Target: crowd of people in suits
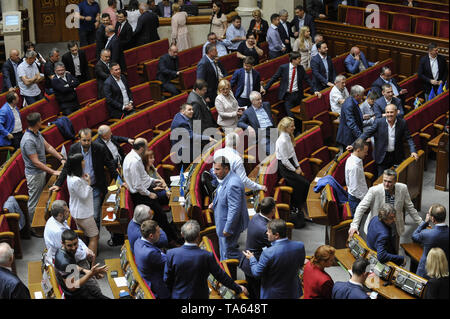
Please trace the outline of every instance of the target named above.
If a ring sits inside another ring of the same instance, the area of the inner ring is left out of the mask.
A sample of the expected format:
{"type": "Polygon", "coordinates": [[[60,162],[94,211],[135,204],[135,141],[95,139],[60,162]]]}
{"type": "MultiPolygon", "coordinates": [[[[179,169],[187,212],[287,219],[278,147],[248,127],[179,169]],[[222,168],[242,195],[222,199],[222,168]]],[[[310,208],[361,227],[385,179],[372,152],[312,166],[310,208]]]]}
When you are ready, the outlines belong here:
{"type": "MultiPolygon", "coordinates": [[[[228,24],[221,1],[213,1],[210,32],[197,68],[197,78],[192,91],[171,122],[172,133],[180,130],[187,133],[188,144],[181,135],[171,141],[173,146],[182,144],[177,153],[181,164],[190,164],[196,156],[193,144],[215,143],[225,135],[225,147],[216,152],[210,174],[217,188],[210,208],[213,212],[219,244],[219,260],[238,259],[248,283],[247,287],[236,284],[217,264],[212,254],[199,248],[200,226],[195,220],[186,222],[179,233],[163,211],[171,191],[153,166],[154,160],[146,139],[112,136],[110,127],[103,125],[98,130],[99,138],[92,142],[92,131],[86,127],[79,131],[79,142],[72,145],[67,155],[63,156],[47,143],[39,131],[42,123],[38,112],[27,116],[29,129],[22,133],[16,87],[28,105],[43,98],[44,94],[55,94],[63,115],[69,115],[79,108],[75,87],[90,79],[86,55],[76,41],[69,42],[60,62],[58,48],[50,50],[48,62],[35,50],[34,44],[26,43],[23,63],[17,50],[12,50],[3,68],[6,102],[0,111],[0,146],[11,145],[22,150],[29,193],[28,212],[32,218],[39,197],[44,187],[46,174],[59,176],[51,191],[59,191],[66,182],[71,202],[55,201],[43,236],[48,249],[47,262],[54,264],[66,298],[105,298],[94,279],[103,277],[108,268],[96,265],[102,204],[106,194],[107,180],[103,170],[106,166],[111,179],[122,176],[135,206],[134,216],[128,227],[128,235],[139,272],[157,298],[208,298],[207,276],[211,273],[221,283],[238,294],[243,293],[253,298],[302,298],[368,299],[370,294],[361,286],[369,274],[367,260],[359,259],[353,264],[352,277],[348,283],[335,283],[324,269],[335,264],[335,249],[327,245],[320,246],[310,261],[305,260],[305,243],[288,240],[286,221],[275,218],[275,200],[270,197],[263,198],[256,215],[249,219],[245,189],[268,190],[247,177],[238,149],[240,130],[250,132],[267,155],[275,154],[278,164],[278,173],[293,189],[291,209],[296,215],[305,215],[309,182],[303,175],[295,150],[294,138],[302,132],[302,123],[291,110],[304,99],[305,84],[320,99],[322,90],[331,87],[330,106],[340,117],[336,140],[341,149],[353,152],[345,167],[348,200],[354,217],[348,236],[358,233],[365,211],[370,211],[363,228],[369,247],[377,251],[381,262],[391,261],[403,265],[405,258],[398,254],[399,237],[404,231],[403,210],[419,225],[412,237],[426,246],[417,273],[436,283],[431,295],[442,297],[446,279],[448,296],[448,266],[436,269],[436,259],[448,258],[448,227],[444,224],[446,213],[443,205],[433,205],[424,221],[413,206],[406,185],[396,182],[396,173],[389,169],[405,160],[403,142],[407,142],[411,156],[417,159],[416,148],[403,118],[406,90],[399,86],[388,67],[381,68],[380,77],[372,84],[366,99],[365,88],[357,84],[347,90],[344,75],[336,74],[326,41],[315,31],[314,18],[326,18],[322,1],[314,0],[295,8],[295,16],[290,23],[286,9],[271,15],[269,23],[261,18],[261,10],[255,10],[249,28],[244,28],[238,15],[228,24]],[[265,86],[254,67],[263,53],[258,44],[268,41],[269,60],[289,53],[289,62],[278,67],[265,86]],[[367,154],[370,138],[373,144],[377,174],[383,177],[383,184],[368,188],[364,176],[362,161],[367,154]],[[270,104],[264,100],[264,94],[279,80],[278,99],[284,102],[286,116],[277,123],[273,118],[270,104]],[[75,292],[63,283],[69,274],[65,269],[70,263],[77,263],[86,277],[75,292]],[[218,58],[235,51],[243,66],[235,71],[230,81],[226,80],[227,71],[218,58]],[[67,225],[68,208],[79,229],[83,230],[89,242],[85,245],[67,225]],[[49,153],[65,164],[61,172],[46,166],[45,153],[49,153]],[[247,230],[246,249],[239,249],[238,239],[247,230]],[[126,155],[119,143],[129,143],[133,149],[126,155]],[[37,83],[44,80],[46,90],[42,92],[37,83]],[[210,111],[213,107],[218,111],[217,122],[210,111]],[[303,290],[298,274],[303,269],[303,290]],[[308,67],[313,71],[311,79],[305,72],[308,67]],[[426,229],[430,222],[436,226],[431,230],[426,229]],[[200,130],[196,130],[193,120],[200,124],[200,130]]],[[[95,0],[85,0],[80,5],[80,46],[96,42],[97,60],[94,70],[99,98],[105,97],[110,118],[121,119],[134,113],[133,98],[124,73],[126,69],[123,50],[158,40],[159,17],[172,17],[171,44],[168,52],[159,58],[157,77],[164,91],[175,97],[181,91],[172,81],[179,76],[178,52],[191,46],[185,25],[187,13],[180,11],[184,3],[130,1],[129,10],[116,9],[116,1],[108,1],[108,8],[101,13],[95,0]]],[[[447,79],[448,69],[435,44],[430,43],[427,55],[420,60],[418,74],[424,85],[425,97],[447,79]]],[[[358,47],[353,47],[345,60],[346,71],[354,75],[378,63],[369,61],[358,47]]],[[[13,294],[0,283],[0,296],[28,297],[25,288],[0,268],[0,278],[19,287],[13,294]]],[[[11,261],[9,248],[2,244],[0,248],[0,266],[9,267],[11,261]]],[[[124,242],[113,233],[108,245],[115,246],[124,242]]]]}

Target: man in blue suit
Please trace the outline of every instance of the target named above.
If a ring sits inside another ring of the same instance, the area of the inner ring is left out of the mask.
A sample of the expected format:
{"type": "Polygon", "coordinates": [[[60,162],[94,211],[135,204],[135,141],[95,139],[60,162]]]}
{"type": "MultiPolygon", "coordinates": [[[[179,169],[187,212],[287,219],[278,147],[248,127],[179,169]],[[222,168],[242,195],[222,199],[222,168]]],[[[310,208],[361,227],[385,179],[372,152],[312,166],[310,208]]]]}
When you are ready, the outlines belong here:
{"type": "Polygon", "coordinates": [[[397,116],[398,111],[394,104],[388,104],[385,109],[386,118],[377,118],[371,127],[359,137],[364,140],[374,135],[375,145],[373,155],[375,162],[377,165],[378,176],[382,174],[384,170],[390,168],[394,165],[400,164],[405,158],[403,143],[406,141],[408,143],[411,156],[417,160],[418,158],[413,140],[412,140],[405,120],[397,116]]]}
{"type": "Polygon", "coordinates": [[[238,121],[237,126],[244,130],[248,129],[249,131],[250,137],[256,137],[258,142],[266,149],[266,155],[270,154],[274,152],[274,145],[275,141],[272,142],[270,138],[270,128],[275,128],[275,123],[272,117],[270,105],[268,102],[262,102],[262,98],[260,93],[256,91],[251,91],[250,96],[251,106],[246,109],[238,121]]]}
{"type": "Polygon", "coordinates": [[[253,68],[255,61],[254,57],[250,56],[246,56],[243,62],[243,68],[238,69],[234,72],[230,82],[232,88],[234,88],[234,94],[240,107],[252,105],[250,101],[249,96],[252,91],[262,92],[266,91],[262,88],[261,83],[260,73],[253,68]]]}
{"type": "Polygon", "coordinates": [[[398,98],[394,97],[394,95],[392,87],[390,84],[383,84],[382,87],[382,96],[375,101],[373,108],[376,118],[386,117],[385,111],[386,105],[390,104],[394,104],[397,108],[398,112],[398,116],[402,118],[404,117],[404,111],[401,100],[398,98]]]}
{"type": "Polygon", "coordinates": [[[400,255],[395,254],[396,247],[394,235],[392,230],[392,226],[395,225],[396,215],[395,210],[391,204],[383,203],[378,212],[378,216],[374,216],[370,221],[367,233],[367,245],[373,250],[377,251],[377,258],[382,264],[390,261],[400,266],[405,266],[405,257],[400,255]]]}
{"type": "Polygon", "coordinates": [[[423,245],[423,254],[419,262],[416,274],[423,277],[426,275],[426,271],[425,266],[428,253],[431,248],[440,247],[446,254],[447,260],[449,260],[449,227],[445,224],[446,214],[446,210],[444,206],[439,204],[435,204],[430,207],[424,222],[419,225],[419,226],[414,232],[412,236],[412,240],[423,245]],[[431,220],[434,225],[433,229],[427,229],[431,220]]]}
{"type": "Polygon", "coordinates": [[[313,78],[315,85],[316,90],[320,91],[328,87],[332,87],[336,77],[336,73],[331,57],[327,55],[328,48],[326,42],[321,42],[316,45],[317,46],[318,54],[313,57],[310,62],[312,73],[313,78]]]}
{"type": "Polygon", "coordinates": [[[239,249],[238,240],[241,233],[247,228],[249,220],[244,185],[238,175],[230,171],[230,165],[228,161],[225,157],[221,156],[214,160],[214,172],[219,182],[213,202],[211,206],[214,212],[214,215],[220,250],[220,260],[230,259],[234,258],[240,260],[242,255],[239,249]]]}
{"type": "Polygon", "coordinates": [[[363,71],[372,66],[373,66],[379,62],[372,63],[374,62],[368,62],[364,54],[357,46],[351,48],[350,53],[345,59],[344,61],[345,67],[347,72],[354,74],[356,74],[363,71]]]}
{"type": "Polygon", "coordinates": [[[350,95],[345,101],[342,105],[341,110],[341,114],[337,133],[336,142],[340,143],[344,148],[349,145],[350,145],[360,136],[363,131],[363,117],[359,105],[362,101],[364,97],[364,88],[359,85],[352,86],[350,91],[350,95]]]}
{"type": "Polygon", "coordinates": [[[332,291],[332,299],[370,299],[364,287],[364,284],[370,272],[369,272],[367,268],[370,264],[368,260],[363,258],[359,258],[352,264],[352,275],[351,279],[347,282],[335,282],[332,291]]]}
{"type": "MultiPolygon", "coordinates": [[[[128,240],[132,251],[134,254],[134,245],[137,240],[142,236],[140,228],[143,222],[147,220],[152,220],[153,216],[153,212],[149,206],[142,204],[135,206],[133,218],[129,223],[127,229],[128,240]]],[[[157,247],[162,248],[168,247],[168,241],[167,236],[163,229],[160,229],[160,235],[159,239],[155,244],[157,247]]]]}
{"type": "MultiPolygon", "coordinates": [[[[259,260],[261,254],[266,247],[270,247],[271,245],[267,235],[267,224],[275,217],[275,200],[271,197],[264,197],[260,204],[260,211],[252,217],[249,223],[247,233],[246,250],[252,252],[257,260],[259,260]]],[[[249,259],[245,258],[242,258],[239,267],[244,271],[246,280],[247,280],[249,293],[251,299],[260,299],[260,290],[261,282],[260,278],[253,277],[251,270],[249,259]]]]}
{"type": "Polygon", "coordinates": [[[258,261],[255,257],[253,253],[247,250],[243,252],[245,257],[249,259],[252,273],[254,277],[261,277],[261,289],[260,291],[261,299],[297,299],[303,295],[300,279],[298,275],[301,268],[303,267],[305,259],[305,248],[303,242],[291,241],[287,238],[287,229],[286,222],[281,219],[273,219],[267,225],[267,236],[272,245],[271,247],[264,249],[258,261]]]}
{"type": "Polygon", "coordinates": [[[19,98],[15,91],[6,93],[6,102],[0,110],[0,146],[12,146],[16,149],[20,148],[20,142],[23,135],[22,130],[22,126],[20,114],[18,107],[19,98]]]}
{"type": "Polygon", "coordinates": [[[181,247],[172,249],[167,252],[167,260],[164,272],[164,280],[169,290],[172,299],[209,299],[209,290],[207,280],[209,273],[213,275],[215,279],[228,288],[233,290],[238,294],[243,293],[248,295],[247,289],[243,286],[236,284],[231,277],[226,274],[219,266],[212,253],[201,249],[197,246],[200,241],[200,227],[197,221],[193,220],[188,220],[181,228],[181,233],[185,240],[185,244],[181,247]]]}
{"type": "Polygon", "coordinates": [[[160,237],[160,228],[156,222],[152,220],[147,220],[142,223],[141,228],[141,238],[136,240],[134,246],[134,254],[137,268],[140,274],[157,298],[162,299],[170,298],[170,293],[163,280],[164,270],[167,258],[165,253],[162,252],[161,249],[156,246],[156,242],[158,242],[160,237]]]}

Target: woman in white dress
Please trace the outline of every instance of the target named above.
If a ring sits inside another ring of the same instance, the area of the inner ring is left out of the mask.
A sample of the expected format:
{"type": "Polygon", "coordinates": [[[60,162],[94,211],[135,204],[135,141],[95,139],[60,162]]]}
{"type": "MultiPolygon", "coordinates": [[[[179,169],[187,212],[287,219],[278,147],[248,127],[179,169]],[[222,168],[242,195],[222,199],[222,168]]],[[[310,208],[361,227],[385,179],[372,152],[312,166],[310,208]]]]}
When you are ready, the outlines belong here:
{"type": "Polygon", "coordinates": [[[231,83],[227,80],[224,79],[219,82],[218,87],[218,94],[215,101],[215,106],[218,113],[217,124],[222,127],[226,135],[236,129],[239,116],[241,116],[243,112],[242,108],[239,108],[238,103],[231,90],[231,83]]]}
{"type": "Polygon", "coordinates": [[[135,31],[137,24],[138,19],[141,14],[139,10],[138,11],[139,5],[139,1],[135,0],[130,0],[128,8],[128,10],[126,10],[127,14],[127,19],[131,26],[133,31],[135,31]]]}
{"type": "Polygon", "coordinates": [[[188,31],[186,24],[188,14],[182,10],[180,13],[180,5],[175,2],[172,6],[172,10],[173,14],[171,20],[172,33],[171,34],[172,43],[176,44],[179,51],[182,51],[190,48],[191,46],[188,31]]]}
{"type": "Polygon", "coordinates": [[[299,37],[296,39],[293,45],[293,51],[297,51],[300,52],[301,56],[301,64],[305,70],[309,68],[310,67],[311,55],[311,51],[313,43],[312,44],[312,39],[310,35],[310,30],[308,26],[304,26],[300,28],[300,30],[299,37]]]}
{"type": "Polygon", "coordinates": [[[89,174],[83,173],[85,165],[84,158],[80,152],[68,157],[67,168],[68,168],[67,183],[70,198],[69,205],[70,212],[76,223],[78,228],[84,231],[85,236],[89,238],[89,242],[88,246],[96,256],[99,236],[99,232],[94,217],[93,189],[90,185],[91,183],[89,174]]]}

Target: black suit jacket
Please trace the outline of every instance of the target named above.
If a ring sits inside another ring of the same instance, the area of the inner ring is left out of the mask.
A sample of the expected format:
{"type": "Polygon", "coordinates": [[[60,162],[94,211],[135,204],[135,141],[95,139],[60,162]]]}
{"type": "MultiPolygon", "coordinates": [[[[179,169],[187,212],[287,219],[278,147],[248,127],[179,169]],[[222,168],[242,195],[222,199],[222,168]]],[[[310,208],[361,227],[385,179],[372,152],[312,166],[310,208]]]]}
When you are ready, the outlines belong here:
{"type": "MultiPolygon", "coordinates": [[[[124,151],[121,147],[120,144],[124,143],[128,143],[128,139],[127,137],[117,136],[112,135],[111,138],[111,142],[117,147],[119,154],[121,158],[121,166],[123,163],[124,159],[126,155],[124,151]]],[[[99,144],[105,148],[111,158],[112,160],[113,156],[111,152],[105,143],[100,136],[92,143],[96,143],[99,144]]],[[[114,160],[114,162],[117,168],[117,164],[114,160]]]]}
{"type": "Polygon", "coordinates": [[[326,14],[325,10],[326,0],[306,0],[306,11],[315,19],[319,17],[319,14],[326,14]],[[323,1],[324,3],[321,2],[323,1]]]}
{"type": "MultiPolygon", "coordinates": [[[[123,104],[123,98],[122,93],[115,79],[110,75],[105,81],[103,85],[103,90],[109,112],[111,118],[120,118],[129,114],[129,112],[122,110],[123,104]]],[[[132,95],[127,83],[126,79],[122,74],[121,78],[126,88],[130,102],[132,99],[132,95]]]]}
{"type": "Polygon", "coordinates": [[[146,11],[138,18],[137,25],[135,30],[133,34],[134,41],[136,46],[146,44],[160,39],[157,30],[159,26],[159,20],[158,16],[154,13],[149,11],[146,11]]]}
{"type": "Polygon", "coordinates": [[[290,38],[294,36],[292,30],[292,26],[289,21],[286,21],[286,24],[288,31],[287,33],[286,30],[280,20],[280,24],[279,24],[277,29],[281,39],[283,43],[286,47],[289,53],[292,49],[290,42],[290,38]],[[286,43],[285,40],[289,40],[289,43],[286,43]]]}
{"type": "Polygon", "coordinates": [[[133,46],[132,40],[133,36],[133,30],[129,22],[127,20],[122,27],[119,35],[118,30],[120,23],[118,22],[116,23],[115,32],[119,39],[120,43],[122,49],[125,50],[132,48],[133,46]]]}
{"type": "Polygon", "coordinates": [[[4,92],[8,91],[11,87],[15,87],[19,84],[16,81],[16,75],[14,69],[14,67],[10,59],[6,59],[8,60],[3,64],[2,68],[3,78],[3,92],[4,92]]]}
{"type": "Polygon", "coordinates": [[[117,35],[113,35],[113,36],[109,42],[105,43],[106,46],[105,49],[109,49],[111,52],[111,62],[115,62],[120,64],[121,70],[125,71],[126,68],[124,55],[123,53],[123,49],[121,48],[120,41],[117,35]]]}
{"type": "MultiPolygon", "coordinates": [[[[205,96],[210,98],[210,106],[214,104],[217,93],[218,79],[214,68],[206,55],[204,55],[200,61],[197,66],[197,79],[204,79],[208,83],[208,87],[207,92],[205,96]]],[[[217,64],[220,69],[224,77],[226,76],[226,71],[219,60],[217,64]]]]}
{"type": "Polygon", "coordinates": [[[336,76],[336,72],[330,56],[327,56],[328,72],[328,78],[326,78],[326,70],[321,58],[320,54],[316,54],[311,60],[311,64],[312,74],[316,88],[320,91],[328,87],[327,84],[329,82],[334,83],[336,76]]]}
{"type": "MultiPolygon", "coordinates": [[[[155,13],[159,16],[162,17],[164,17],[164,6],[162,0],[156,7],[155,13]]],[[[169,1],[170,15],[171,17],[172,15],[172,6],[173,2],[171,1],[169,1]]]]}
{"type": "Polygon", "coordinates": [[[50,76],[55,75],[54,70],[54,62],[52,62],[49,58],[44,65],[44,69],[45,85],[46,88],[52,88],[52,79],[50,79],[50,76]]]}
{"type": "MultiPolygon", "coordinates": [[[[278,96],[279,100],[283,100],[286,93],[289,88],[290,83],[289,72],[289,63],[280,66],[277,71],[272,77],[266,85],[264,89],[267,91],[271,86],[271,85],[277,81],[281,78],[280,82],[280,86],[278,92],[278,96]]],[[[299,65],[296,72],[297,76],[298,89],[302,100],[303,98],[303,82],[307,82],[310,87],[315,91],[319,91],[316,87],[314,82],[310,80],[303,67],[299,65]]]]}
{"type": "MultiPolygon", "coordinates": [[[[430,82],[433,78],[431,69],[430,60],[428,55],[421,57],[419,64],[418,71],[418,77],[422,80],[424,86],[424,90],[427,95],[431,90],[432,86],[430,82]]],[[[445,83],[447,79],[448,73],[448,69],[446,61],[444,57],[438,54],[437,58],[439,73],[437,80],[441,80],[445,83]]],[[[435,94],[439,86],[434,86],[435,94]]]]}
{"type": "Polygon", "coordinates": [[[78,105],[78,101],[77,96],[75,89],[79,84],[78,79],[70,73],[66,73],[66,82],[62,79],[55,75],[55,77],[51,80],[51,84],[55,92],[55,96],[61,108],[71,107],[71,108],[78,105]]]}
{"type": "MultiPolygon", "coordinates": [[[[372,91],[376,92],[379,96],[380,98],[382,95],[382,85],[386,84],[386,83],[380,76],[372,83],[371,87],[371,91],[372,91]]],[[[397,89],[399,93],[401,91],[401,87],[400,87],[397,82],[393,77],[391,85],[394,85],[397,89]]]]}
{"type": "MultiPolygon", "coordinates": [[[[309,14],[308,13],[304,13],[304,26],[308,26],[310,30],[311,36],[311,37],[314,41],[314,37],[316,33],[316,30],[314,21],[313,17],[309,14]]],[[[290,22],[292,27],[293,25],[295,32],[299,32],[300,31],[299,26],[299,20],[298,16],[295,16],[291,22],[290,22]]]]}
{"type": "Polygon", "coordinates": [[[100,99],[104,97],[103,88],[104,81],[110,76],[110,71],[108,67],[103,61],[99,60],[95,66],[94,71],[95,77],[97,81],[98,95],[98,99],[100,99]]]}
{"type": "MultiPolygon", "coordinates": [[[[80,83],[88,81],[90,78],[90,76],[88,68],[88,63],[85,52],[83,50],[79,50],[78,52],[80,63],[80,68],[81,76],[80,79],[79,77],[80,83]]],[[[72,57],[70,51],[65,53],[62,57],[62,62],[64,63],[66,70],[70,72],[71,74],[75,76],[75,68],[72,57]]]]}
{"type": "MultiPolygon", "coordinates": [[[[106,166],[113,180],[117,177],[116,166],[112,158],[109,154],[108,150],[103,146],[98,143],[91,143],[91,153],[94,173],[95,175],[95,184],[93,185],[99,188],[106,193],[107,189],[107,184],[106,177],[104,171],[104,167],[106,166]]],[[[67,165],[64,165],[60,175],[56,181],[55,185],[61,187],[66,179],[67,175],[67,165]]],[[[77,153],[81,153],[81,145],[79,141],[78,143],[71,145],[68,155],[69,156],[73,155],[77,153]]]]}
{"type": "Polygon", "coordinates": [[[107,38],[105,34],[105,25],[102,24],[101,23],[96,31],[96,59],[98,60],[100,57],[101,50],[104,48],[107,40],[107,38]]]}
{"type": "MultiPolygon", "coordinates": [[[[261,19],[261,27],[260,29],[261,33],[259,33],[258,42],[259,43],[264,42],[266,41],[266,37],[269,26],[267,21],[263,19],[261,19]]],[[[256,20],[254,19],[253,18],[250,22],[250,24],[247,33],[248,33],[252,32],[254,27],[256,23],[256,20]]]]}
{"type": "Polygon", "coordinates": [[[187,103],[193,106],[194,113],[192,119],[201,121],[201,129],[202,131],[208,128],[217,128],[217,125],[204,99],[193,91],[191,91],[188,96],[186,103],[187,103]]]}
{"type": "Polygon", "coordinates": [[[157,79],[164,83],[170,82],[170,80],[177,78],[177,74],[179,62],[178,55],[174,58],[173,58],[167,53],[160,57],[158,64],[157,79]]]}
{"type": "MultiPolygon", "coordinates": [[[[248,126],[251,126],[255,131],[257,134],[260,127],[260,125],[258,119],[255,112],[253,108],[253,106],[249,106],[244,112],[242,116],[240,118],[237,124],[237,126],[243,129],[244,130],[248,128],[248,126]]],[[[272,116],[271,112],[271,108],[269,102],[263,102],[263,105],[261,106],[266,112],[269,118],[272,123],[272,127],[275,127],[275,123],[272,116]]]]}

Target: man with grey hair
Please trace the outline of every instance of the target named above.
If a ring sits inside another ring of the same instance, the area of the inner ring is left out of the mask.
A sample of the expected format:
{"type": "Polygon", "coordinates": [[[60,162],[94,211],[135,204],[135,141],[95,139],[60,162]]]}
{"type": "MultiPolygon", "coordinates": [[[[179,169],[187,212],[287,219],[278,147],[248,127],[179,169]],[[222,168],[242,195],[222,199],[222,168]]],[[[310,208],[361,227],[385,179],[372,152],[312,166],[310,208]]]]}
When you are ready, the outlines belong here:
{"type": "Polygon", "coordinates": [[[322,42],[323,40],[323,35],[319,34],[316,34],[314,37],[314,44],[312,45],[311,52],[311,58],[318,54],[318,51],[317,44],[322,42]]]}
{"type": "Polygon", "coordinates": [[[115,32],[115,28],[113,25],[109,25],[105,27],[105,34],[106,40],[104,49],[106,49],[110,50],[111,54],[111,62],[115,62],[119,64],[122,70],[126,70],[125,57],[124,59],[123,49],[121,46],[120,41],[118,37],[115,32]]]}
{"type": "Polygon", "coordinates": [[[331,90],[329,95],[331,110],[336,113],[341,114],[341,106],[350,95],[345,85],[346,85],[346,77],[343,75],[337,75],[335,80],[334,83],[335,84],[331,90]]]}
{"type": "Polygon", "coordinates": [[[197,221],[193,220],[189,220],[181,227],[181,233],[185,240],[184,245],[178,248],[172,249],[167,252],[167,260],[164,271],[164,281],[170,292],[172,299],[209,299],[209,291],[207,281],[208,276],[212,274],[216,280],[228,288],[234,290],[238,295],[242,292],[248,296],[248,292],[246,288],[235,283],[219,266],[212,253],[201,249],[198,245],[200,241],[200,227],[197,221]]]}
{"type": "Polygon", "coordinates": [[[157,30],[159,26],[159,20],[157,14],[149,10],[148,4],[140,2],[139,7],[139,11],[141,14],[138,19],[136,27],[133,33],[133,37],[135,42],[135,45],[138,46],[152,42],[160,39],[157,30]]]}
{"type": "Polygon", "coordinates": [[[79,109],[79,104],[77,94],[75,89],[79,84],[79,80],[73,75],[65,69],[65,65],[61,62],[55,62],[54,67],[55,75],[51,81],[52,86],[55,94],[56,99],[58,102],[63,115],[67,116],[79,109]]]}
{"type": "Polygon", "coordinates": [[[266,185],[261,185],[255,182],[248,178],[244,166],[242,157],[238,150],[240,143],[240,138],[238,134],[233,132],[226,135],[225,140],[225,147],[216,151],[214,154],[214,159],[222,156],[226,158],[230,164],[230,168],[232,172],[239,176],[245,187],[251,190],[256,191],[262,190],[267,191],[266,185]]]}
{"type": "Polygon", "coordinates": [[[15,91],[18,86],[18,81],[17,70],[18,66],[22,61],[20,55],[19,50],[15,49],[11,49],[9,53],[9,57],[3,65],[1,70],[3,75],[3,88],[2,92],[11,91],[15,91]]]}
{"type": "Polygon", "coordinates": [[[124,137],[120,136],[112,135],[111,128],[107,125],[101,125],[98,129],[98,138],[93,142],[100,144],[105,147],[111,157],[118,166],[123,164],[123,161],[126,155],[125,152],[121,146],[122,143],[129,143],[131,146],[135,140],[132,138],[124,137]]]}
{"type": "MultiPolygon", "coordinates": [[[[141,204],[136,206],[134,210],[134,214],[132,220],[129,222],[127,230],[128,239],[132,252],[134,252],[134,245],[135,241],[141,237],[141,232],[140,227],[144,221],[153,219],[153,212],[148,205],[141,204]]],[[[166,233],[161,228],[159,240],[155,244],[157,247],[162,248],[168,247],[168,241],[166,233]]]]}
{"type": "Polygon", "coordinates": [[[345,101],[342,105],[341,110],[341,114],[337,133],[336,142],[342,145],[344,149],[349,145],[351,145],[361,134],[363,130],[363,117],[359,105],[362,101],[364,97],[364,88],[359,85],[352,86],[350,91],[350,95],[345,101]]]}
{"type": "MultiPolygon", "coordinates": [[[[54,200],[51,206],[51,216],[46,222],[44,230],[44,239],[47,250],[45,261],[47,265],[53,264],[56,252],[61,246],[61,235],[63,231],[71,228],[67,223],[67,219],[69,216],[69,209],[67,203],[63,200],[54,200]]],[[[87,259],[95,265],[95,254],[86,245],[83,241],[79,241],[78,249],[75,254],[76,261],[82,261],[87,259]]]]}
{"type": "Polygon", "coordinates": [[[54,93],[52,86],[51,80],[53,79],[55,75],[54,71],[55,65],[55,63],[59,61],[60,59],[59,49],[53,47],[49,53],[49,59],[45,62],[44,66],[45,88],[46,93],[50,95],[54,93]]]}
{"type": "Polygon", "coordinates": [[[11,271],[11,267],[13,263],[14,259],[14,251],[8,243],[2,242],[4,243],[0,243],[0,299],[6,299],[10,300],[15,299],[31,299],[30,293],[28,289],[15,274],[11,271]]]}
{"type": "Polygon", "coordinates": [[[289,14],[287,10],[283,9],[279,11],[280,22],[277,29],[280,35],[280,37],[283,43],[286,47],[286,49],[285,53],[288,53],[292,51],[291,41],[290,38],[294,36],[292,30],[292,26],[290,22],[288,20],[289,14]]]}
{"type": "Polygon", "coordinates": [[[41,100],[43,97],[41,90],[38,85],[44,78],[40,76],[40,72],[35,62],[37,55],[36,51],[30,50],[25,53],[24,61],[20,63],[17,69],[17,75],[19,79],[19,83],[20,93],[24,98],[27,104],[30,105],[37,101],[41,100]]]}

